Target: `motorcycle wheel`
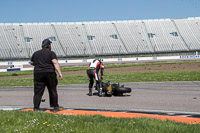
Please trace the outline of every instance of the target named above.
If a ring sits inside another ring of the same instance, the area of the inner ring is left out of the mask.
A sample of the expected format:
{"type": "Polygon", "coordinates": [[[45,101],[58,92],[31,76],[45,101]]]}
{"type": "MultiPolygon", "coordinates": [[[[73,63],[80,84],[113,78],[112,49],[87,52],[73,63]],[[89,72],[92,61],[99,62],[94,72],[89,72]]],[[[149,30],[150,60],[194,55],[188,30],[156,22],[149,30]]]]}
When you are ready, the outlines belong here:
{"type": "Polygon", "coordinates": [[[113,93],[115,96],[118,95],[123,95],[123,93],[130,93],[132,91],[131,88],[127,87],[118,87],[117,89],[116,87],[113,93]]]}

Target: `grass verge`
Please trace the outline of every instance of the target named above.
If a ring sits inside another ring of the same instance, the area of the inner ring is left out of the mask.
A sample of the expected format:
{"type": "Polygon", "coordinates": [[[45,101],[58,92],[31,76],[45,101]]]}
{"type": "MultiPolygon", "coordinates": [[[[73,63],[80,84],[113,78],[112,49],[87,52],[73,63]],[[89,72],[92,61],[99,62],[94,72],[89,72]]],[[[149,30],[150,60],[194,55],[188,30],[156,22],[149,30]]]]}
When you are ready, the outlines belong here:
{"type": "MultiPolygon", "coordinates": [[[[142,66],[157,65],[172,64],[190,64],[192,65],[194,63],[200,63],[200,61],[185,61],[181,62],[173,62],[157,63],[149,63],[133,64],[125,64],[111,65],[107,65],[106,64],[105,69],[108,68],[118,68],[125,67],[138,66],[142,66]]],[[[0,77],[12,76],[23,75],[33,75],[33,71],[12,71],[10,72],[0,72],[0,77]]],[[[76,71],[87,70],[87,66],[85,67],[73,67],[61,68],[62,70],[62,72],[76,71]]]]}
{"type": "Polygon", "coordinates": [[[163,121],[154,119],[140,118],[118,118],[104,117],[99,115],[93,116],[66,116],[47,113],[41,112],[36,112],[28,111],[30,112],[14,111],[4,111],[0,110],[0,126],[1,132],[11,133],[20,132],[42,132],[46,133],[55,132],[64,132],[87,133],[104,133],[102,132],[109,133],[132,133],[136,132],[143,133],[167,133],[171,132],[182,133],[196,133],[200,131],[200,124],[196,124],[192,125],[193,124],[178,123],[170,121],[163,121]]]}
{"type": "MultiPolygon", "coordinates": [[[[104,81],[119,82],[152,82],[171,81],[200,81],[200,71],[163,71],[161,72],[140,72],[112,73],[106,73],[104,76],[104,81]]],[[[0,87],[13,86],[33,86],[33,78],[10,78],[6,79],[0,79],[0,87]]],[[[64,79],[61,81],[59,81],[59,85],[72,84],[85,84],[89,82],[86,74],[76,74],[72,75],[64,75],[64,79]]]]}

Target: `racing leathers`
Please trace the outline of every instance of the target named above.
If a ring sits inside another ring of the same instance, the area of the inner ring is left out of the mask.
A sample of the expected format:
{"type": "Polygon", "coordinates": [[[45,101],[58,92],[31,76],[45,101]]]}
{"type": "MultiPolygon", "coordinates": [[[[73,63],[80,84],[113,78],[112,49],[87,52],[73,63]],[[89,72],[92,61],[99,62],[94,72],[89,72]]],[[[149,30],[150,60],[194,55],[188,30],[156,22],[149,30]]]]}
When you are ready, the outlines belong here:
{"type": "Polygon", "coordinates": [[[98,91],[98,95],[101,96],[102,96],[102,93],[101,80],[103,80],[104,65],[103,64],[101,60],[98,60],[96,59],[91,62],[90,63],[88,67],[87,74],[89,78],[89,96],[92,96],[93,95],[92,90],[92,89],[94,82],[94,78],[96,81],[96,86],[98,91]],[[101,73],[101,78],[100,80],[99,73],[99,69],[101,73]]]}

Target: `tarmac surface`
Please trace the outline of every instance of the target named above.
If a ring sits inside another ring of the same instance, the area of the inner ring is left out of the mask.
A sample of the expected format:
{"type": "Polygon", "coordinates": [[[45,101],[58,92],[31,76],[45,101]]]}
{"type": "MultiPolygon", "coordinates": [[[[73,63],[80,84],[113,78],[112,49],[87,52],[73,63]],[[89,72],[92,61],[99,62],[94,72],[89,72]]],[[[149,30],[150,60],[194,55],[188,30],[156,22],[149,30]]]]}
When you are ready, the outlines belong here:
{"type": "MultiPolygon", "coordinates": [[[[69,85],[59,86],[58,85],[59,104],[65,107],[65,109],[81,110],[102,111],[126,112],[135,113],[158,114],[170,115],[175,116],[179,115],[183,116],[200,118],[200,81],[189,81],[185,82],[144,82],[122,83],[127,87],[132,87],[132,92],[123,95],[125,96],[98,97],[95,90],[93,90],[94,94],[93,96],[88,96],[88,84],[69,85]]],[[[33,87],[5,87],[0,89],[0,109],[7,110],[27,108],[33,108],[33,87]]],[[[49,98],[47,89],[46,88],[43,98],[46,102],[41,102],[41,108],[49,108],[49,98]]]]}

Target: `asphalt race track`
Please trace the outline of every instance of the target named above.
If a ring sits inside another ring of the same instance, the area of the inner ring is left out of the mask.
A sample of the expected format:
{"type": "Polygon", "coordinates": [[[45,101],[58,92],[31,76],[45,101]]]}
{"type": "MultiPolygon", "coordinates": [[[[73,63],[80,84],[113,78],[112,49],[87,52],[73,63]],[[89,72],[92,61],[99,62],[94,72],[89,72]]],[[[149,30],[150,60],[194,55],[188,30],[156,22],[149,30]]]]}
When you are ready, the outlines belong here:
{"type": "MultiPolygon", "coordinates": [[[[123,83],[126,87],[131,87],[133,92],[128,93],[123,96],[101,97],[97,97],[95,89],[93,96],[88,96],[88,84],[68,85],[58,86],[59,104],[63,106],[67,109],[99,110],[122,111],[130,112],[157,113],[170,114],[195,115],[200,118],[200,81],[188,81],[186,82],[145,82],[123,83]]],[[[33,87],[5,87],[0,89],[0,109],[10,109],[29,108],[33,108],[33,87]]],[[[48,92],[46,88],[43,98],[46,101],[41,103],[41,108],[49,108],[49,101],[48,92]]]]}

